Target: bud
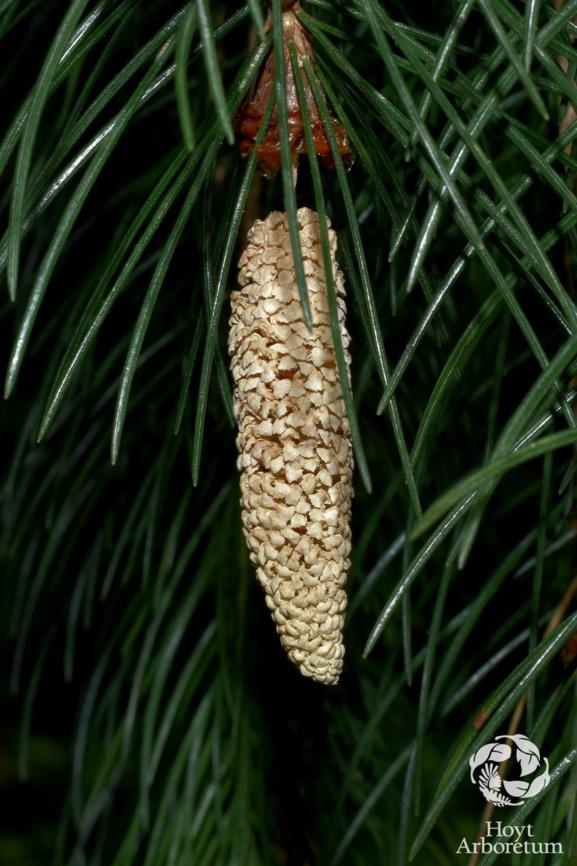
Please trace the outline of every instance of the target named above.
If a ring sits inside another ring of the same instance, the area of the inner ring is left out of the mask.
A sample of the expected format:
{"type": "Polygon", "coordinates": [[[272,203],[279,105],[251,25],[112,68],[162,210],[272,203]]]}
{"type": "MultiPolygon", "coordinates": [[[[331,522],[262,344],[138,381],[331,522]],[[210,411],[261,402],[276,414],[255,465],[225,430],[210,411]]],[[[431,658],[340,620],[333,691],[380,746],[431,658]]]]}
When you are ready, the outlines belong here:
{"type": "MultiPolygon", "coordinates": [[[[300,7],[299,3],[290,0],[283,4],[283,46],[286,75],[285,87],[288,116],[288,132],[293,166],[297,166],[300,153],[307,153],[307,145],[294,71],[290,58],[289,43],[294,43],[307,105],[315,152],[320,163],[327,168],[335,168],[332,150],[321,115],[313,95],[303,63],[305,57],[314,63],[314,53],[310,34],[296,14],[300,7]]],[[[278,106],[274,107],[269,125],[259,146],[256,143],[269,102],[275,93],[276,79],[274,51],[272,47],[256,80],[253,94],[242,104],[235,118],[235,125],[238,135],[241,155],[245,157],[255,148],[260,168],[266,178],[273,178],[281,168],[281,151],[278,106]]],[[[331,123],[339,152],[345,165],[350,166],[353,160],[345,128],[331,115],[331,123]]],[[[269,16],[264,29],[269,30],[272,25],[272,16],[269,16]]]]}
{"type": "MultiPolygon", "coordinates": [[[[332,339],[317,214],[306,208],[298,210],[299,231],[314,327],[311,334],[306,328],[299,297],[286,215],[275,211],[251,227],[246,248],[239,262],[241,290],[232,293],[229,348],[234,386],[234,410],[239,429],[237,441],[243,528],[250,554],[284,648],[301,673],[327,685],[338,682],[344,653],[342,630],[347,601],[344,587],[350,563],[351,536],[350,525],[353,461],[349,429],[332,339]]],[[[336,233],[329,229],[333,277],[337,293],[338,317],[346,361],[350,364],[345,318],[344,281],[335,259],[336,233]]]]}

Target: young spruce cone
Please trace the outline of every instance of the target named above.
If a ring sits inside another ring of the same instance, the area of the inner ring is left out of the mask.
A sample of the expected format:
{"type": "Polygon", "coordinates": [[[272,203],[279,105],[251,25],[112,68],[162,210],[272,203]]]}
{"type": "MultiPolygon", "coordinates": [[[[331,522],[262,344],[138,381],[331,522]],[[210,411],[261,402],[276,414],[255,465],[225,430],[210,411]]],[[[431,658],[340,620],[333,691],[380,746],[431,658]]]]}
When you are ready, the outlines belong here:
{"type": "MultiPolygon", "coordinates": [[[[229,340],[234,389],[234,409],[239,428],[238,439],[242,516],[245,538],[284,648],[303,674],[328,685],[338,682],[344,654],[342,629],[347,600],[344,586],[350,562],[350,515],[353,462],[349,431],[331,333],[317,213],[305,208],[298,211],[300,237],[314,326],[311,334],[305,325],[297,286],[286,215],[275,211],[251,227],[247,246],[239,262],[241,290],[233,293],[229,340]]],[[[336,233],[330,228],[331,259],[338,300],[338,315],[346,361],[350,363],[345,317],[344,282],[335,258],[336,233]]]]}

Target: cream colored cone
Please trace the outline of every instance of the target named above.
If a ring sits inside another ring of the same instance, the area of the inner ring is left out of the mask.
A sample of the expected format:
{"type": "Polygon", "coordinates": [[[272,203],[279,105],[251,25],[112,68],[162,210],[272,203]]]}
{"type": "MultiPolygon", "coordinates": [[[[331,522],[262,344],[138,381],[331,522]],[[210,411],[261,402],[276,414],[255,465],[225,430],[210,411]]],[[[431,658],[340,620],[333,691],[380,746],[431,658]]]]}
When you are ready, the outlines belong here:
{"type": "MultiPolygon", "coordinates": [[[[239,262],[239,290],[232,294],[229,345],[234,386],[234,409],[239,429],[237,441],[241,479],[242,520],[247,545],[284,648],[303,674],[326,684],[336,684],[341,673],[344,653],[342,630],[347,601],[344,587],[350,563],[351,536],[350,525],[353,461],[349,430],[331,335],[317,213],[305,208],[298,211],[300,237],[314,325],[312,335],[306,328],[299,299],[286,215],[275,211],[251,227],[247,246],[239,262]]],[[[329,229],[333,275],[338,296],[338,316],[347,365],[350,361],[345,320],[344,282],[335,257],[336,233],[329,229]]]]}

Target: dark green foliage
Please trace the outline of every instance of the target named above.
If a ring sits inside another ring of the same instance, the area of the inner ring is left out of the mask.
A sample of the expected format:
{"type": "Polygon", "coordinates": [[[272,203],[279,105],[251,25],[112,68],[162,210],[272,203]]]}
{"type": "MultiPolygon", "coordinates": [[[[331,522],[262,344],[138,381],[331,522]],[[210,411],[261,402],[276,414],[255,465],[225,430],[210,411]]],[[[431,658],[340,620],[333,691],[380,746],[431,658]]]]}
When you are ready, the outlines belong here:
{"type": "Polygon", "coordinates": [[[552,632],[542,635],[574,577],[577,324],[575,269],[577,251],[576,124],[564,125],[567,110],[577,111],[577,0],[559,10],[540,0],[464,0],[442,3],[308,0],[299,14],[313,36],[318,62],[305,70],[326,125],[331,111],[347,129],[357,162],[347,173],[331,138],[336,172],[302,159],[298,187],[293,192],[282,64],[275,66],[284,168],[274,182],[259,180],[254,155],[242,164],[233,141],[232,120],[272,44],[281,40],[281,2],[272,3],[272,26],[261,43],[266,13],[258,2],[59,2],[0,0],[4,132],[0,141],[2,308],[0,322],[5,391],[1,501],[2,627],[1,864],[140,866],[307,864],[452,864],[462,836],[475,839],[485,801],[468,781],[468,756],[495,734],[504,733],[518,700],[528,697],[520,728],[549,756],[553,781],[543,795],[497,818],[534,825],[540,839],[562,842],[570,857],[521,855],[498,860],[516,866],[573,862],[577,856],[575,660],[562,664],[560,652],[577,629],[576,603],[570,598],[552,632]],[[282,655],[241,538],[226,338],[227,300],[249,220],[281,207],[293,225],[302,204],[329,214],[336,229],[349,296],[354,381],[348,407],[358,464],[345,674],[338,688],[327,690],[301,679],[282,655]]]}

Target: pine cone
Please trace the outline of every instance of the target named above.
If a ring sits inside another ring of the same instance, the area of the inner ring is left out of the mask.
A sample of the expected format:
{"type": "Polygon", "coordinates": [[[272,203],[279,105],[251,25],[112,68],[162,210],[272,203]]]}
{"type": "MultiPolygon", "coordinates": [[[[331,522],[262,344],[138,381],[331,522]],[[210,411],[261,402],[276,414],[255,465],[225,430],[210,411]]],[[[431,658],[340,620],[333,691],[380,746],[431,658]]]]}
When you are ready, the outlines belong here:
{"type": "MultiPolygon", "coordinates": [[[[299,230],[314,326],[312,335],[305,326],[296,280],[286,215],[275,211],[251,227],[247,246],[239,262],[239,291],[232,293],[229,347],[234,385],[234,412],[239,426],[238,445],[243,529],[249,550],[284,648],[303,674],[326,684],[336,684],[341,673],[344,653],[342,630],[347,601],[344,585],[350,564],[351,533],[350,524],[353,460],[349,429],[332,340],[317,213],[305,208],[298,210],[299,230]]],[[[344,282],[335,258],[336,233],[329,229],[333,275],[338,296],[338,314],[347,365],[350,361],[345,320],[344,282]]]]}

